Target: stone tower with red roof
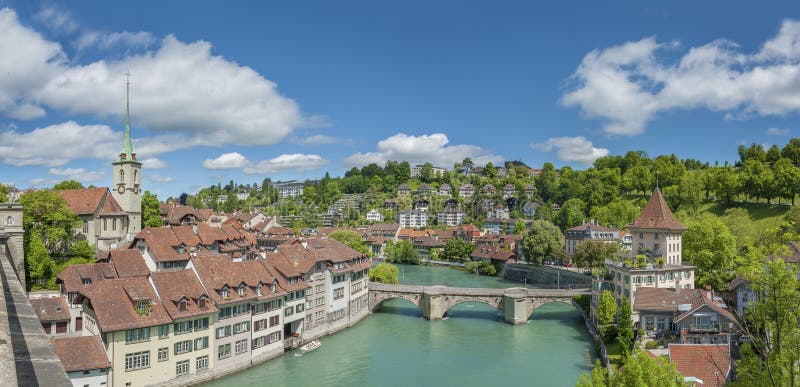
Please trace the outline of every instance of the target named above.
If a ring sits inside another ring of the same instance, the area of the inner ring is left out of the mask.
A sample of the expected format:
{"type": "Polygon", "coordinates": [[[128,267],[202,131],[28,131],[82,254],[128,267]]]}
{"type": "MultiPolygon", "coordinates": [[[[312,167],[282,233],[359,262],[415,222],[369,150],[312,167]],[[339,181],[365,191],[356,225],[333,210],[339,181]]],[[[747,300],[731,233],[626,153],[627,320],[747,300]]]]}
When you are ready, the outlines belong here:
{"type": "Polygon", "coordinates": [[[643,254],[653,260],[663,258],[665,264],[682,265],[681,242],[683,233],[687,228],[676,220],[659,189],[656,188],[638,218],[627,227],[633,237],[633,254],[643,254]]]}

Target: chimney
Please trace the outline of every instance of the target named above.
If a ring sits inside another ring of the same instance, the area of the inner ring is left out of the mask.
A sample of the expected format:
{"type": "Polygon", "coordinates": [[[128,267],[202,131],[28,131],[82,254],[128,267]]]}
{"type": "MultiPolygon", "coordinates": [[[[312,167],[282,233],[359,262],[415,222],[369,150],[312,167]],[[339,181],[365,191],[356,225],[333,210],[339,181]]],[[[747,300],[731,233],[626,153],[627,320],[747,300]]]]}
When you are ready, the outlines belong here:
{"type": "Polygon", "coordinates": [[[192,226],[192,230],[195,235],[197,235],[198,231],[198,227],[196,223],[195,222],[192,226]]]}
{"type": "Polygon", "coordinates": [[[705,295],[707,299],[712,300],[713,300],[713,291],[711,285],[706,285],[705,289],[706,289],[705,295]]]}

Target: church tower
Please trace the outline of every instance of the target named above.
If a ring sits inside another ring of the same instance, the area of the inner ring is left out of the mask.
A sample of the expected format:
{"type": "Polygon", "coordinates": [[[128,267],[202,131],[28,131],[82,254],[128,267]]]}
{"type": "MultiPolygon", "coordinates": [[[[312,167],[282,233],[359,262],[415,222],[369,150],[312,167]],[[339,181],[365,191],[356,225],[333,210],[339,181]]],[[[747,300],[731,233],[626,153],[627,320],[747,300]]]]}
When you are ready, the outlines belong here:
{"type": "Polygon", "coordinates": [[[129,79],[126,82],[126,113],[124,137],[122,143],[122,148],[117,160],[113,162],[113,185],[111,188],[113,197],[128,215],[128,241],[141,230],[142,215],[141,206],[141,174],[142,164],[136,158],[133,148],[130,131],[129,86],[129,79]]]}

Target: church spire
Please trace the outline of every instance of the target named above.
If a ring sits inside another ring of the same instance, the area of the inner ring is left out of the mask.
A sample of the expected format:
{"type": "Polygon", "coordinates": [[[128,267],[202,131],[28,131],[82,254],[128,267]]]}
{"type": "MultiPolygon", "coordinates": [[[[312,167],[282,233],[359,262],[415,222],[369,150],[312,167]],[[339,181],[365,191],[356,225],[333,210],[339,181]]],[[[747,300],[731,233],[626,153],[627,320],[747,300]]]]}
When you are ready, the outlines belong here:
{"type": "Polygon", "coordinates": [[[136,155],[133,150],[132,142],[130,132],[130,120],[129,97],[129,89],[130,84],[129,80],[130,74],[126,72],[126,107],[125,128],[124,135],[120,157],[120,161],[136,161],[136,155]]]}

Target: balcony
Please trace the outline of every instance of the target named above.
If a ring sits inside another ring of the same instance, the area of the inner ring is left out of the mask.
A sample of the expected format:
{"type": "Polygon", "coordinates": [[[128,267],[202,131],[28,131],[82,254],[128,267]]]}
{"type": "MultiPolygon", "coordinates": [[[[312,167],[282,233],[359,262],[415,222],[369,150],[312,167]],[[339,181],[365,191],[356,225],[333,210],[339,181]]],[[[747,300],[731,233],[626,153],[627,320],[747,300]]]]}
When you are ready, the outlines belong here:
{"type": "Polygon", "coordinates": [[[719,324],[715,323],[705,323],[703,324],[690,324],[689,331],[693,333],[700,333],[719,332],[720,328],[719,324]]]}

